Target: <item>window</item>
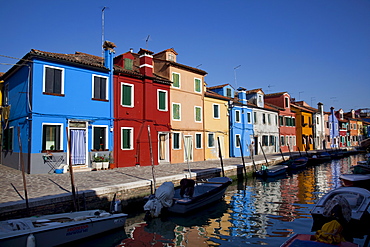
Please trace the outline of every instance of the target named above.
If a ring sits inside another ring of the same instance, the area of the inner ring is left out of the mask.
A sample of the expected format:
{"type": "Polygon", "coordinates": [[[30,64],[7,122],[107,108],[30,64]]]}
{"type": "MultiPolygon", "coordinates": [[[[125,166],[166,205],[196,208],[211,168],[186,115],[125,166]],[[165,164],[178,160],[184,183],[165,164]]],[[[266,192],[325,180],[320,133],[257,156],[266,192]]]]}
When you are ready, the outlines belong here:
{"type": "Polygon", "coordinates": [[[60,95],[64,94],[64,69],[45,65],[44,68],[44,77],[43,92],[49,94],[55,94],[60,95]]]}
{"type": "Polygon", "coordinates": [[[354,129],[356,130],[357,129],[357,125],[355,123],[354,125],[354,129]]]}
{"type": "Polygon", "coordinates": [[[158,90],[158,96],[157,94],[158,100],[158,110],[162,111],[166,111],[168,110],[167,107],[167,91],[163,90],[158,90]]]}
{"type": "Polygon", "coordinates": [[[62,125],[60,124],[43,124],[42,143],[42,150],[46,151],[49,150],[61,150],[61,129],[62,125]]]}
{"type": "Polygon", "coordinates": [[[289,108],[289,98],[285,97],[284,100],[285,98],[285,107],[288,108],[289,108]]]}
{"type": "Polygon", "coordinates": [[[213,104],[213,116],[215,119],[219,119],[220,117],[220,106],[217,104],[213,104]]]}
{"type": "Polygon", "coordinates": [[[181,105],[182,104],[174,103],[172,105],[172,119],[174,120],[181,121],[181,105]]]}
{"type": "Polygon", "coordinates": [[[296,118],[292,118],[292,126],[295,127],[296,126],[295,119],[296,118]]]}
{"type": "Polygon", "coordinates": [[[319,117],[317,117],[317,121],[316,124],[319,125],[320,124],[319,121],[319,117]]]}
{"type": "Polygon", "coordinates": [[[232,90],[229,88],[227,88],[226,91],[226,96],[231,98],[232,96],[232,90]]]}
{"type": "Polygon", "coordinates": [[[242,122],[240,120],[240,112],[241,111],[237,110],[235,112],[235,121],[238,123],[242,122]]]}
{"type": "Polygon", "coordinates": [[[4,106],[8,106],[9,104],[9,84],[6,84],[4,88],[3,104],[4,106]]]}
{"type": "Polygon", "coordinates": [[[174,54],[170,53],[168,55],[168,60],[170,61],[174,61],[174,54]]]}
{"type": "Polygon", "coordinates": [[[289,142],[289,136],[286,136],[286,143],[288,146],[289,142]]]}
{"type": "Polygon", "coordinates": [[[133,60],[128,58],[124,58],[124,68],[127,70],[132,70],[133,68],[133,60]]]}
{"type": "Polygon", "coordinates": [[[124,150],[132,150],[133,148],[133,128],[131,127],[122,127],[121,130],[121,149],[124,150]]]}
{"type": "Polygon", "coordinates": [[[105,126],[94,126],[92,127],[93,133],[93,138],[92,149],[95,150],[106,150],[107,148],[107,127],[105,126]]]}
{"type": "Polygon", "coordinates": [[[4,129],[3,146],[3,150],[13,150],[13,132],[14,128],[12,127],[8,127],[10,128],[4,129]]]}
{"type": "Polygon", "coordinates": [[[269,142],[270,146],[274,146],[275,144],[275,136],[270,136],[270,144],[269,142]]]}
{"type": "Polygon", "coordinates": [[[215,146],[215,142],[214,133],[208,133],[208,148],[214,148],[215,146]]]}
{"type": "Polygon", "coordinates": [[[133,84],[121,83],[121,105],[127,107],[134,107],[134,86],[133,84]]]}
{"type": "Polygon", "coordinates": [[[270,114],[267,115],[268,119],[268,124],[272,125],[271,124],[271,118],[270,114]]]}
{"type": "Polygon", "coordinates": [[[262,138],[262,146],[268,146],[268,136],[267,135],[263,135],[262,138]]]}
{"type": "Polygon", "coordinates": [[[264,112],[262,115],[262,123],[265,124],[266,124],[266,115],[264,112]]]}
{"type": "Polygon", "coordinates": [[[195,134],[196,144],[196,149],[201,149],[202,147],[202,135],[201,133],[197,133],[195,134]]]}
{"type": "Polygon", "coordinates": [[[282,126],[284,125],[284,117],[283,116],[279,116],[279,125],[282,126]]]}
{"type": "Polygon", "coordinates": [[[195,122],[201,122],[202,120],[202,108],[198,106],[195,106],[195,122]]]}
{"type": "Polygon", "coordinates": [[[172,82],[173,82],[172,86],[176,88],[180,88],[180,74],[176,73],[172,73],[172,82]]]}
{"type": "Polygon", "coordinates": [[[254,116],[254,123],[258,123],[257,118],[257,113],[255,112],[253,112],[254,116]]]}
{"type": "Polygon", "coordinates": [[[249,111],[247,114],[247,119],[248,123],[251,123],[251,114],[249,111]]]}
{"type": "Polygon", "coordinates": [[[194,81],[195,92],[201,93],[199,92],[203,91],[201,89],[201,80],[197,78],[195,78],[194,81]]]}
{"type": "Polygon", "coordinates": [[[285,140],[284,136],[282,136],[280,137],[281,141],[281,144],[279,145],[284,146],[285,144],[285,140]]]}
{"type": "Polygon", "coordinates": [[[92,85],[93,91],[93,99],[108,100],[108,90],[107,77],[93,75],[93,87],[92,85]]]}
{"type": "Polygon", "coordinates": [[[235,142],[236,148],[240,148],[241,143],[240,134],[236,134],[235,137],[235,142]]]}
{"type": "Polygon", "coordinates": [[[173,133],[173,142],[172,140],[173,146],[172,144],[174,150],[175,148],[176,150],[180,149],[180,133],[173,133]]]}

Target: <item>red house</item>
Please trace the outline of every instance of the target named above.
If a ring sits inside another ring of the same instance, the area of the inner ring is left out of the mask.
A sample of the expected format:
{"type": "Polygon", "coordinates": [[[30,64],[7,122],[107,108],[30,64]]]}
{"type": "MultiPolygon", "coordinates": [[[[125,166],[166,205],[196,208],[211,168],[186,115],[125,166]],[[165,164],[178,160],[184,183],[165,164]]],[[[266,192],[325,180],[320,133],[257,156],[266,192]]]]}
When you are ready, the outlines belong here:
{"type": "Polygon", "coordinates": [[[115,167],[125,167],[138,165],[147,166],[152,164],[156,165],[160,162],[170,162],[169,142],[170,122],[169,102],[170,98],[169,90],[171,83],[170,81],[153,74],[153,52],[141,48],[138,53],[128,52],[117,56],[114,60],[115,69],[113,90],[114,94],[114,161],[115,167]]]}
{"type": "Polygon", "coordinates": [[[274,107],[279,110],[279,124],[280,146],[282,152],[289,152],[289,146],[291,151],[296,151],[296,134],[295,119],[296,115],[294,111],[291,110],[290,105],[290,95],[286,92],[279,92],[281,93],[265,94],[265,103],[269,104],[269,105],[274,107]]]}

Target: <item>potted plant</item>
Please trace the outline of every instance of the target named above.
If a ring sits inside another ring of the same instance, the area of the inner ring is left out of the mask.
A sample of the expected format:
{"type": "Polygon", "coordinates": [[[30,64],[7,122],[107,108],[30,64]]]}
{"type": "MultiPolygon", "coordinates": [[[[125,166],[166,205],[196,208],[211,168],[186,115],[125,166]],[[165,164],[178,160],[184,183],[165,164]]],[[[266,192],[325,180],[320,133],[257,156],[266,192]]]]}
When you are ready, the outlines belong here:
{"type": "Polygon", "coordinates": [[[105,156],[99,155],[96,154],[93,158],[92,167],[93,169],[98,170],[102,169],[103,167],[103,163],[105,159],[105,156]]]}

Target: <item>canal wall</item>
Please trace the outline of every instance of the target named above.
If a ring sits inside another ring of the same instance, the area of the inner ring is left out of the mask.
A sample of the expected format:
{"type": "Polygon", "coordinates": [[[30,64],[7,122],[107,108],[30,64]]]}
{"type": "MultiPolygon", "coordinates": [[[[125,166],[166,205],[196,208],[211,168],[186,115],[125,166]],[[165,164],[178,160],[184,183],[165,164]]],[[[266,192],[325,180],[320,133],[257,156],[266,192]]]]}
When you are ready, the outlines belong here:
{"type": "MultiPolygon", "coordinates": [[[[111,202],[116,194],[116,199],[121,200],[123,212],[134,212],[144,204],[144,198],[149,195],[153,189],[154,185],[153,179],[147,179],[133,182],[123,183],[91,189],[90,190],[76,191],[76,206],[73,202],[73,197],[72,193],[63,193],[55,195],[45,196],[29,199],[28,210],[26,206],[25,200],[13,202],[0,203],[0,220],[45,214],[61,213],[73,211],[75,207],[80,210],[101,208],[102,209],[109,210],[111,202]]],[[[176,175],[163,176],[155,178],[156,187],[160,186],[163,182],[172,182],[178,187],[180,180],[186,177],[190,177],[197,180],[207,179],[213,177],[222,176],[222,171],[221,167],[214,168],[195,169],[190,173],[183,173],[176,175]]],[[[224,165],[224,170],[225,176],[232,177],[241,177],[244,173],[244,166],[241,164],[230,164],[226,161],[224,165]]],[[[245,170],[250,177],[255,169],[259,169],[261,165],[267,163],[264,159],[255,161],[255,165],[250,161],[245,163],[245,170]]],[[[282,161],[282,155],[268,158],[269,165],[273,165],[282,161]]],[[[220,166],[219,160],[214,166],[220,166]]],[[[285,159],[289,158],[287,155],[285,159]]]]}

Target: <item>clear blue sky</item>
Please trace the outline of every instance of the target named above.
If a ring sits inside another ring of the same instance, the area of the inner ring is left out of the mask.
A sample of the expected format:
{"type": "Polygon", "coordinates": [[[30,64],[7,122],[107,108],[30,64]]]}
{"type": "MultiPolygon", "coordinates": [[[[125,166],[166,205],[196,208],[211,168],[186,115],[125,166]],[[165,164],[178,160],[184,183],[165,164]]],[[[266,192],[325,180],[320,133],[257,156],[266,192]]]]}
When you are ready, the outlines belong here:
{"type": "MultiPolygon", "coordinates": [[[[205,79],[209,87],[230,82],[235,88],[241,86],[249,89],[262,88],[265,93],[286,91],[298,100],[303,100],[317,108],[317,102],[322,102],[327,112],[331,106],[348,111],[353,108],[370,108],[370,0],[227,0],[222,1],[190,0],[185,1],[141,0],[130,1],[122,0],[99,1],[95,0],[32,0],[0,0],[0,55],[20,58],[32,49],[61,53],[72,53],[78,51],[101,56],[102,18],[102,9],[105,5],[105,39],[117,44],[116,55],[121,54],[133,48],[136,53],[140,48],[146,48],[156,53],[168,48],[173,48],[179,53],[177,62],[199,68],[209,72],[205,79]],[[150,38],[146,47],[146,40],[149,34],[150,38]]],[[[0,63],[16,63],[15,59],[7,59],[0,56],[0,63]]],[[[0,64],[0,72],[5,72],[11,67],[0,64]]]]}

